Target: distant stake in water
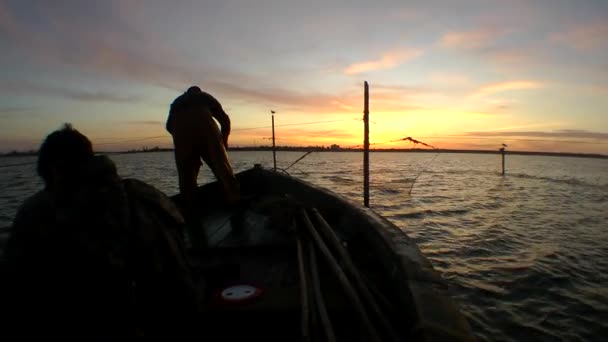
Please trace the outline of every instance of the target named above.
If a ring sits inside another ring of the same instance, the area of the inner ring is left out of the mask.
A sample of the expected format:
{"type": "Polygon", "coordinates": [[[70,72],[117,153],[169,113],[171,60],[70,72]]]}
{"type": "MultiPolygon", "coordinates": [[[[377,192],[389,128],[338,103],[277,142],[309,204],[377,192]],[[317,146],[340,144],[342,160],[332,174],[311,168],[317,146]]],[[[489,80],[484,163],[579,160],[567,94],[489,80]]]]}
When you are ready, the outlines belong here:
{"type": "Polygon", "coordinates": [[[505,156],[506,152],[505,149],[507,146],[507,145],[503,143],[501,148],[498,150],[501,152],[502,166],[502,174],[504,177],[505,173],[505,156]]]}

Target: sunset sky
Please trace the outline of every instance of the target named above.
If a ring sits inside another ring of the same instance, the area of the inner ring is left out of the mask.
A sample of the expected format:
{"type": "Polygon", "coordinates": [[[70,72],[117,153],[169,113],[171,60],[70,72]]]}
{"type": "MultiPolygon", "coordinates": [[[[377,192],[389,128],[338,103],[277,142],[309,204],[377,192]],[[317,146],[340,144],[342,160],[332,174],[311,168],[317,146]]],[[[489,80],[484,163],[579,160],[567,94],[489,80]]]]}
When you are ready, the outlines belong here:
{"type": "Polygon", "coordinates": [[[0,1],[0,151],[37,149],[43,138],[66,121],[91,138],[97,150],[111,151],[154,146],[171,147],[171,138],[163,128],[171,101],[194,83],[217,98],[231,117],[233,132],[229,141],[232,146],[269,145],[271,110],[276,110],[277,145],[359,145],[362,141],[363,81],[370,83],[371,141],[378,147],[415,147],[407,143],[386,143],[409,136],[441,148],[495,149],[505,142],[514,150],[608,153],[608,0],[491,1],[487,0],[456,1],[256,0],[159,1],[127,0],[99,1],[0,1]]]}

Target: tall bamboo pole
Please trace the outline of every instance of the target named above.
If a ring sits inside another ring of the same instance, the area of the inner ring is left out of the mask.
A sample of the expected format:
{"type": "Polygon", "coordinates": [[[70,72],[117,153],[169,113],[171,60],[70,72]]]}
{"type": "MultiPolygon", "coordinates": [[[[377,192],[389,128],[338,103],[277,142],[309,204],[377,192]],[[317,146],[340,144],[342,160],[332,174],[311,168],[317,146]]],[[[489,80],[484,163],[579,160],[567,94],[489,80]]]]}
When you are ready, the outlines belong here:
{"type": "Polygon", "coordinates": [[[364,141],[364,206],[369,207],[369,88],[367,80],[364,83],[364,141]]]}
{"type": "Polygon", "coordinates": [[[345,294],[350,301],[359,319],[363,329],[368,335],[368,340],[374,342],[378,342],[382,341],[367,312],[353,285],[346,275],[344,271],[322,238],[313,225],[305,209],[301,208],[300,211],[300,215],[301,221],[313,240],[330,269],[336,276],[345,294]]]}
{"type": "Polygon", "coordinates": [[[271,110],[272,116],[272,134],[273,152],[273,161],[274,171],[278,170],[277,169],[276,160],[276,155],[275,136],[275,131],[274,118],[274,114],[275,112],[271,110]]]}

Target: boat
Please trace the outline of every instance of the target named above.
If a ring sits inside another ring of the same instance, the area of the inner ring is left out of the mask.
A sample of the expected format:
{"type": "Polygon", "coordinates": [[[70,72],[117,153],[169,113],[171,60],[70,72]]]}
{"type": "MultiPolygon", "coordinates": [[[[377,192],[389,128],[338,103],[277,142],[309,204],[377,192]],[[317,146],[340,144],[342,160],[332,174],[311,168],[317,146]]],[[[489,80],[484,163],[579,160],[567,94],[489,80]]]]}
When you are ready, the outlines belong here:
{"type": "MultiPolygon", "coordinates": [[[[210,339],[233,340],[254,339],[270,341],[474,341],[475,337],[466,319],[450,296],[448,287],[411,238],[391,222],[374,211],[328,190],[284,173],[257,166],[236,174],[241,187],[242,200],[233,206],[220,201],[222,189],[218,181],[199,186],[198,197],[201,205],[200,228],[190,235],[187,254],[200,285],[199,289],[202,300],[202,319],[205,323],[205,333],[210,339]],[[194,236],[204,240],[206,248],[193,248],[194,236]]],[[[171,197],[179,206],[183,202],[179,194],[171,197]]]]}

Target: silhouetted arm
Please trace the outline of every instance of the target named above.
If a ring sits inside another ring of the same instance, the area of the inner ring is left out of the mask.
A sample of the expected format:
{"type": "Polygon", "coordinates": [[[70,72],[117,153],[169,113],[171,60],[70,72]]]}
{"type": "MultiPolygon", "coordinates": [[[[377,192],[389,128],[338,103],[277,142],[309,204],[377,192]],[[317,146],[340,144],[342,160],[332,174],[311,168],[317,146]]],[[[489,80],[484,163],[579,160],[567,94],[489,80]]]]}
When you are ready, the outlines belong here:
{"type": "Polygon", "coordinates": [[[173,133],[171,131],[171,126],[173,118],[173,112],[171,111],[170,110],[166,124],[166,129],[169,133],[173,133]]]}
{"type": "Polygon", "coordinates": [[[172,134],[172,124],[175,113],[176,108],[175,103],[172,103],[170,107],[170,109],[166,124],[166,130],[170,133],[172,134]]]}
{"type": "Polygon", "coordinates": [[[172,134],[172,127],[174,119],[178,112],[183,111],[187,109],[189,97],[185,93],[177,98],[171,103],[169,113],[166,124],[166,130],[172,134]]]}
{"type": "Polygon", "coordinates": [[[217,100],[212,96],[206,93],[207,97],[208,105],[210,109],[212,115],[219,123],[221,128],[222,140],[223,143],[226,148],[228,147],[228,138],[231,132],[231,122],[229,117],[222,107],[218,100],[217,100]]]}

